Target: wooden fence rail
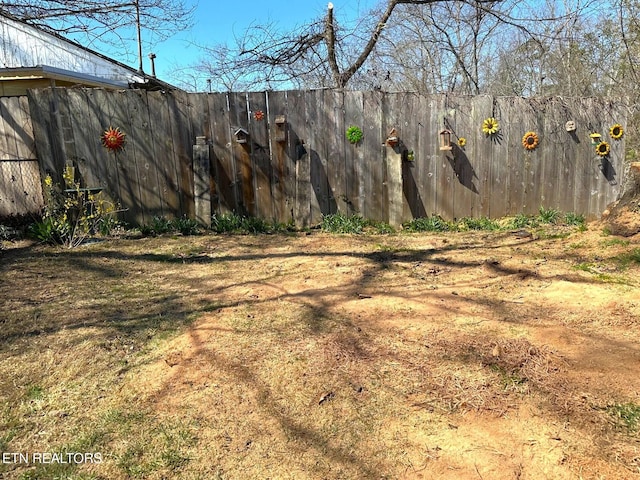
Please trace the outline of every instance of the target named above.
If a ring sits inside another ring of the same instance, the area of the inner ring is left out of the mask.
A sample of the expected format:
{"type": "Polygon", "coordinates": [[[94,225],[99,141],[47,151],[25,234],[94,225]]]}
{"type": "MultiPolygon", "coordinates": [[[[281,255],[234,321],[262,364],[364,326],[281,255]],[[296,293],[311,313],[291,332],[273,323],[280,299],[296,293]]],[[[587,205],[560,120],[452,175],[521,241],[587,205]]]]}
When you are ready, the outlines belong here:
{"type": "Polygon", "coordinates": [[[85,187],[101,186],[127,209],[126,220],[139,224],[147,223],[155,216],[195,216],[194,188],[199,201],[210,201],[211,213],[232,212],[306,226],[320,222],[322,214],[338,212],[353,213],[394,224],[435,213],[449,219],[470,216],[498,217],[520,213],[535,214],[541,206],[597,217],[619,195],[624,173],[624,137],[617,141],[609,138],[608,128],[616,122],[626,126],[626,109],[623,101],[595,98],[545,98],[477,97],[331,90],[200,94],[180,92],[112,91],[58,88],[29,91],[28,100],[41,170],[59,180],[64,164],[73,164],[85,187]],[[108,152],[100,143],[100,134],[111,125],[126,133],[126,148],[118,153],[108,152]],[[441,152],[438,133],[445,127],[453,132],[453,141],[465,136],[467,146],[441,152]],[[591,132],[599,132],[612,146],[608,157],[598,157],[589,139],[591,132]],[[498,134],[488,137],[480,130],[485,117],[496,117],[501,125],[498,134]],[[526,131],[536,131],[541,143],[534,151],[526,151],[520,141],[526,131]],[[360,126],[364,134],[362,141],[353,146],[344,135],[350,125],[360,126]],[[400,149],[384,145],[390,130],[395,129],[400,141],[400,149]],[[203,178],[203,158],[210,157],[207,178],[203,178]],[[564,124],[571,119],[578,129],[568,133],[564,124]]]}

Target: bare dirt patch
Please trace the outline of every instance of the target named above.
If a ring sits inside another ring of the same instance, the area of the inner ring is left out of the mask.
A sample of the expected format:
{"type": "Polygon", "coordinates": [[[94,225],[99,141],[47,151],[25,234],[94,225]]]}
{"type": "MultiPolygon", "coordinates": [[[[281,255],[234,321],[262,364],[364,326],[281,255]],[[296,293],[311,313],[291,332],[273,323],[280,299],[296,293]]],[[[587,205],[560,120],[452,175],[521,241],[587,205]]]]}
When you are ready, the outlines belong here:
{"type": "MultiPolygon", "coordinates": [[[[637,424],[621,415],[621,405],[640,406],[640,347],[639,240],[601,235],[601,229],[582,232],[550,231],[525,238],[509,232],[364,236],[318,234],[181,237],[109,241],[70,251],[19,245],[1,252],[0,414],[0,446],[3,451],[102,451],[104,463],[79,465],[63,471],[69,478],[337,478],[512,479],[637,478],[640,474],[640,440],[637,424]]],[[[52,478],[49,466],[1,464],[0,478],[52,478]]]]}

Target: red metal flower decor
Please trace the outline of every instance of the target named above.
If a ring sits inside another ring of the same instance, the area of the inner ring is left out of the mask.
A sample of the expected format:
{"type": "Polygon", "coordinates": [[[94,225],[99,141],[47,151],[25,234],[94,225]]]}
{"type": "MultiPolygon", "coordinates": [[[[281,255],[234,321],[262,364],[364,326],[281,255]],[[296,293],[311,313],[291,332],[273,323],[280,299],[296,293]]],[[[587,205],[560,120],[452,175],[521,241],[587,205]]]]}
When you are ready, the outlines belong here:
{"type": "Polygon", "coordinates": [[[119,130],[119,128],[114,128],[110,126],[101,136],[101,142],[104,147],[114,152],[118,152],[124,147],[125,139],[125,134],[119,130]]]}
{"type": "Polygon", "coordinates": [[[263,120],[264,116],[264,112],[260,110],[254,112],[254,118],[256,121],[260,121],[263,120]]]}

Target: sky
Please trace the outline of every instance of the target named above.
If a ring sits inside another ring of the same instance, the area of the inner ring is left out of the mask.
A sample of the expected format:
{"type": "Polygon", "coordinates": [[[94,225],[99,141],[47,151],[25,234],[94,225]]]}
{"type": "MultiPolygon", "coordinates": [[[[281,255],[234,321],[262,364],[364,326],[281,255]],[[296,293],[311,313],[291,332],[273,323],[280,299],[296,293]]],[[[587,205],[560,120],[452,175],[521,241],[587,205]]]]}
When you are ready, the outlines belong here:
{"type": "MultiPolygon", "coordinates": [[[[190,31],[180,32],[168,40],[154,46],[156,73],[159,79],[171,82],[172,74],[177,67],[186,67],[197,62],[204,54],[196,45],[207,45],[211,46],[227,42],[232,46],[234,36],[240,36],[251,24],[275,23],[283,30],[287,31],[324,15],[329,0],[198,0],[187,0],[187,3],[198,3],[194,18],[195,24],[190,31]]],[[[340,20],[357,18],[378,4],[381,0],[333,0],[335,16],[340,20]]],[[[149,52],[143,52],[144,70],[150,73],[149,52]]],[[[153,33],[142,31],[143,40],[153,41],[153,33]]]]}

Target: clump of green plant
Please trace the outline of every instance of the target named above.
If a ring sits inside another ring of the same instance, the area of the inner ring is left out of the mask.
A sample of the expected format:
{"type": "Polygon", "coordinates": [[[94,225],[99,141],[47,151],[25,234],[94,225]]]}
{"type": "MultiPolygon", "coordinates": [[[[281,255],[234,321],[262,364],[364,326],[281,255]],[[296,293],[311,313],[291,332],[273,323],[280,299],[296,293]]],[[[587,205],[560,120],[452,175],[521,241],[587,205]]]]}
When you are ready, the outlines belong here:
{"type": "Polygon", "coordinates": [[[436,215],[432,216],[417,218],[403,224],[404,231],[413,232],[445,232],[453,230],[453,225],[445,220],[441,217],[436,215]]]}
{"type": "Polygon", "coordinates": [[[353,144],[357,144],[362,140],[363,136],[363,132],[361,128],[357,126],[352,125],[347,129],[346,134],[348,141],[353,144]]]}
{"type": "Polygon", "coordinates": [[[173,222],[173,227],[183,235],[186,236],[198,235],[200,232],[200,224],[194,219],[190,218],[186,216],[182,216],[184,217],[176,218],[173,222]]]}
{"type": "Polygon", "coordinates": [[[77,247],[88,238],[96,234],[109,235],[114,228],[119,225],[116,216],[117,208],[115,204],[104,199],[100,193],[94,194],[82,190],[79,183],[74,180],[73,167],[68,166],[64,169],[63,176],[65,187],[64,192],[59,186],[55,184],[49,175],[45,178],[43,190],[45,205],[41,220],[30,225],[28,232],[34,238],[44,243],[64,245],[69,248],[77,247]]]}
{"type": "Polygon", "coordinates": [[[475,218],[471,217],[465,217],[456,222],[456,229],[459,231],[473,230],[492,231],[500,229],[500,225],[497,221],[484,217],[475,218]]]}
{"type": "Polygon", "coordinates": [[[390,234],[395,233],[395,228],[389,224],[385,222],[368,221],[367,230],[371,229],[374,233],[379,234],[390,234]]]}
{"type": "Polygon", "coordinates": [[[363,233],[365,228],[369,225],[369,222],[360,215],[348,215],[338,212],[339,213],[323,215],[321,225],[321,229],[326,232],[344,234],[359,234],[363,233]]]}
{"type": "Polygon", "coordinates": [[[633,433],[637,432],[640,428],[640,405],[630,402],[628,403],[612,405],[607,408],[607,412],[612,416],[616,426],[624,428],[630,432],[633,433]]]}
{"type": "Polygon", "coordinates": [[[551,208],[547,209],[541,206],[539,210],[539,215],[538,217],[541,223],[550,224],[556,224],[560,221],[561,215],[559,211],[555,209],[551,208]]]}
{"type": "Polygon", "coordinates": [[[510,221],[506,224],[506,228],[513,229],[530,228],[534,228],[539,226],[539,221],[535,216],[527,215],[521,213],[509,220],[510,221]]]}
{"type": "Polygon", "coordinates": [[[565,215],[565,223],[570,226],[586,227],[586,221],[585,216],[581,214],[577,214],[573,212],[566,212],[565,215]]]}
{"type": "Polygon", "coordinates": [[[190,235],[196,235],[200,233],[200,224],[195,220],[190,218],[185,215],[179,218],[173,219],[168,219],[162,216],[155,216],[150,223],[142,226],[140,228],[141,233],[146,236],[152,236],[178,232],[185,236],[190,235]]]}

